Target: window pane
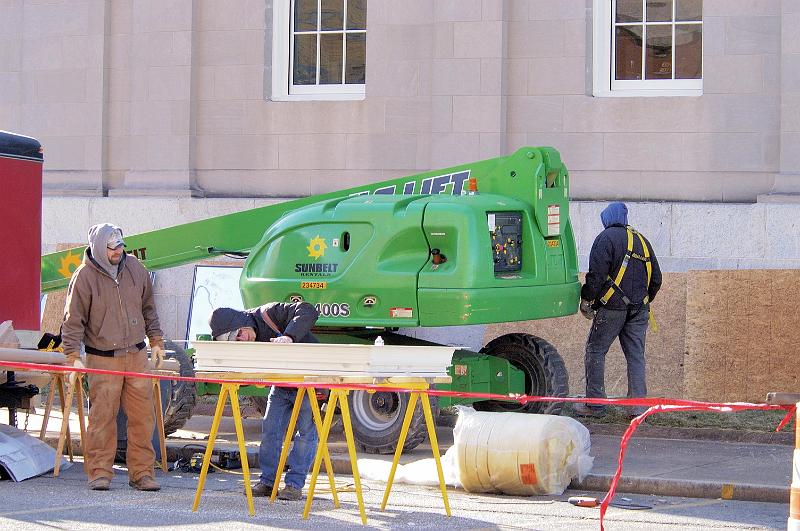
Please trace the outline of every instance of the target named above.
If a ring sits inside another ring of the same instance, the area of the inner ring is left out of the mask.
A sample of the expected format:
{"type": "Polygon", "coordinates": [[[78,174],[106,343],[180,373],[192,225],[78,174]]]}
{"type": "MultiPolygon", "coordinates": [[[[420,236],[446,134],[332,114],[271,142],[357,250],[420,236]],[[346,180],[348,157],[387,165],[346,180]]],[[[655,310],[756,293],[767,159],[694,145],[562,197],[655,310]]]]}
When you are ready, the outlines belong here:
{"type": "Polygon", "coordinates": [[[321,0],[321,30],[343,30],[343,0],[321,0]]]}
{"type": "Polygon", "coordinates": [[[342,84],[342,36],[341,32],[336,34],[321,34],[320,57],[320,84],[342,84]]]}
{"type": "Polygon", "coordinates": [[[366,8],[367,0],[347,0],[347,29],[366,29],[366,8]]]}
{"type": "Polygon", "coordinates": [[[317,0],[295,0],[294,27],[294,31],[316,31],[317,27],[317,0]]]}
{"type": "Polygon", "coordinates": [[[702,25],[698,24],[679,24],[675,26],[675,43],[676,79],[700,79],[702,76],[702,25]]]}
{"type": "Polygon", "coordinates": [[[642,4],[642,0],[617,0],[616,5],[616,22],[620,23],[629,22],[643,22],[642,4]]]}
{"type": "Polygon", "coordinates": [[[615,69],[615,79],[620,80],[638,80],[642,78],[642,26],[625,26],[616,28],[616,46],[615,69]]]}
{"type": "Polygon", "coordinates": [[[672,79],[672,25],[650,25],[647,27],[646,44],[645,79],[672,79]]]}
{"type": "Polygon", "coordinates": [[[677,0],[676,13],[676,21],[702,21],[702,0],[677,0]]]}
{"type": "Polygon", "coordinates": [[[346,35],[346,56],[347,60],[345,70],[345,83],[350,84],[365,84],[365,33],[350,33],[346,35]]]}
{"type": "Polygon", "coordinates": [[[646,6],[647,16],[647,21],[650,22],[665,22],[663,21],[672,22],[672,0],[647,0],[646,6]]]}
{"type": "Polygon", "coordinates": [[[303,34],[294,36],[294,56],[293,83],[297,85],[311,85],[316,84],[316,34],[303,34]]]}

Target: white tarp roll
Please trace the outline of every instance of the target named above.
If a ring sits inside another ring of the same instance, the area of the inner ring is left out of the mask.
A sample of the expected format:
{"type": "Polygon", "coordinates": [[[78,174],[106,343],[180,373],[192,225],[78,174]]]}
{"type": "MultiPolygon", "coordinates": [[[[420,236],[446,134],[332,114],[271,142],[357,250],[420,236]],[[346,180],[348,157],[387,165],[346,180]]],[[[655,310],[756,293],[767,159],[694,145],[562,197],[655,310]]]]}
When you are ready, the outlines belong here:
{"type": "Polygon", "coordinates": [[[583,479],[592,467],[593,459],[589,454],[591,444],[588,429],[572,418],[559,416],[516,413],[477,412],[468,408],[459,408],[459,417],[454,432],[454,446],[457,450],[458,478],[464,489],[471,492],[496,492],[517,495],[551,495],[562,494],[573,478],[583,479]]]}
{"type": "MultiPolygon", "coordinates": [[[[590,436],[588,430],[579,422],[569,417],[516,413],[477,412],[470,408],[458,406],[459,417],[454,430],[454,443],[441,459],[446,484],[463,488],[470,492],[491,492],[518,495],[562,495],[573,478],[584,479],[591,469],[593,462],[590,452],[590,436]]],[[[435,486],[438,482],[434,458],[429,458],[398,466],[394,482],[435,486]]],[[[387,480],[391,463],[372,459],[360,459],[357,466],[364,479],[387,480]]]]}

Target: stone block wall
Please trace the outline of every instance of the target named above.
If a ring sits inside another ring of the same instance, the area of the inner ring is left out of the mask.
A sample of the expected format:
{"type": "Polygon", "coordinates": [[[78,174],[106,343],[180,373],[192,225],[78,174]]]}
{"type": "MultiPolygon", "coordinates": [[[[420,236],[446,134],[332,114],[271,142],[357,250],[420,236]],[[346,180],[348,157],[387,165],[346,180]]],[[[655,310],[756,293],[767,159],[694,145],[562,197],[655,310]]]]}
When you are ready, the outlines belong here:
{"type": "Polygon", "coordinates": [[[278,197],[301,196],[506,154],[524,145],[551,145],[559,149],[571,170],[574,198],[722,202],[752,201],[771,190],[798,190],[798,96],[797,9],[795,0],[704,1],[704,80],[702,97],[592,97],[594,0],[439,0],[435,2],[371,0],[368,7],[366,96],[359,101],[277,101],[272,98],[273,3],[261,0],[147,1],[76,0],[44,2],[6,2],[0,5],[0,122],[3,128],[37,137],[45,147],[45,190],[52,195],[130,195],[234,197],[278,197]]]}

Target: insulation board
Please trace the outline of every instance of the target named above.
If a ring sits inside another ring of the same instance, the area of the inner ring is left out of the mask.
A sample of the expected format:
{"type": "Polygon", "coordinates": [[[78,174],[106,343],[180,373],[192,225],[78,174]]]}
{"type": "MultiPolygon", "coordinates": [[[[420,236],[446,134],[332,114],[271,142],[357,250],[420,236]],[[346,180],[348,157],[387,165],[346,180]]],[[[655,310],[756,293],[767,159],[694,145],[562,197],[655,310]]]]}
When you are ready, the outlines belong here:
{"type": "Polygon", "coordinates": [[[196,350],[195,357],[198,371],[214,371],[293,374],[330,376],[423,377],[447,377],[447,368],[450,364],[455,347],[439,346],[416,346],[302,343],[290,344],[256,342],[196,341],[192,343],[196,350]]]}

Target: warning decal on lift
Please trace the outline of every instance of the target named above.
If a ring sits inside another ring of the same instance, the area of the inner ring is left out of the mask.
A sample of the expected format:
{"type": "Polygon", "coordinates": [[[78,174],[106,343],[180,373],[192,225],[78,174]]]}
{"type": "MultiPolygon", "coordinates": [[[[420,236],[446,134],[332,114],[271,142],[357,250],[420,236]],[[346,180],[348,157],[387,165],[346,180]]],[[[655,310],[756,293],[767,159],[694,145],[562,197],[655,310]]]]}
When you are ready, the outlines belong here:
{"type": "Polygon", "coordinates": [[[396,307],[394,308],[390,308],[390,317],[395,318],[409,318],[413,317],[413,308],[404,308],[396,307]]]}
{"type": "Polygon", "coordinates": [[[557,204],[548,205],[547,214],[547,232],[546,236],[556,236],[560,234],[560,206],[557,204]]]}

